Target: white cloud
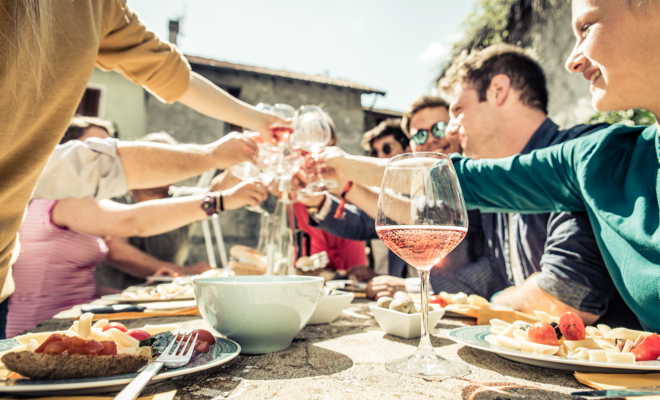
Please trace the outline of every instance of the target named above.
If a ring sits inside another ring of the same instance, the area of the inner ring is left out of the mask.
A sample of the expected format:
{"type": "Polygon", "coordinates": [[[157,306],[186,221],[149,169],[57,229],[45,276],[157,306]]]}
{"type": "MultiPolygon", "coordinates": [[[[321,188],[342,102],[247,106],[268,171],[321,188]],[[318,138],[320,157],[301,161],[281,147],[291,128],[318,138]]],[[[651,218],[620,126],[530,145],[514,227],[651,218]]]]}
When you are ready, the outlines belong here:
{"type": "Polygon", "coordinates": [[[456,33],[448,37],[443,41],[439,41],[430,43],[426,51],[418,56],[418,59],[423,62],[440,61],[444,59],[448,59],[451,55],[452,45],[463,37],[462,33],[456,33]]]}

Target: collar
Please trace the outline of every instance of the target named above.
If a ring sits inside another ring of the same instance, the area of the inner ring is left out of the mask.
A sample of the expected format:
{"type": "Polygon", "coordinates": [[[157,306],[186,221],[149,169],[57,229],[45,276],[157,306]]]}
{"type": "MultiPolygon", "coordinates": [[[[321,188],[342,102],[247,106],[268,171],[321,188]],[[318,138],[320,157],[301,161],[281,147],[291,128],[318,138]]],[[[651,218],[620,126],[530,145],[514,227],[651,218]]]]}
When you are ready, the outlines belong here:
{"type": "Polygon", "coordinates": [[[546,118],[545,120],[532,136],[520,154],[526,154],[531,152],[537,149],[548,147],[551,143],[559,130],[559,126],[553,122],[550,118],[546,118]]]}

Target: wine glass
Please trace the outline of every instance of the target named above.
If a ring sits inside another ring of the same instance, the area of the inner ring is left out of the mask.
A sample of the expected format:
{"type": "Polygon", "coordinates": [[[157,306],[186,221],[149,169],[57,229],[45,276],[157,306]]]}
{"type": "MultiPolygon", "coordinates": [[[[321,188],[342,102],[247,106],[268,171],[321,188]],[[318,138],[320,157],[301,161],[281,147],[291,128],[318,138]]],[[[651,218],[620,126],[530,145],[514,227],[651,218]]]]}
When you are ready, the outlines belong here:
{"type": "MultiPolygon", "coordinates": [[[[331,129],[324,112],[320,107],[311,105],[299,107],[294,118],[294,123],[295,131],[292,140],[294,147],[301,149],[309,153],[309,157],[313,160],[315,167],[319,154],[330,141],[332,137],[331,129]]],[[[335,180],[324,179],[318,166],[316,171],[309,175],[312,179],[303,191],[309,193],[321,193],[336,188],[338,184],[335,180]]]]}
{"type": "Polygon", "coordinates": [[[470,371],[465,365],[448,361],[437,355],[431,343],[428,328],[428,298],[430,270],[460,243],[467,233],[468,221],[463,195],[450,159],[444,154],[429,152],[401,154],[390,159],[386,168],[379,197],[376,224],[376,230],[380,239],[396,254],[419,271],[421,282],[421,338],[416,352],[407,357],[386,362],[386,368],[391,371],[409,375],[431,377],[451,377],[465,375],[470,371]]]}
{"type": "MultiPolygon", "coordinates": [[[[288,142],[294,130],[294,128],[289,124],[275,123],[269,127],[273,139],[277,145],[279,147],[288,142]]],[[[293,118],[296,111],[292,106],[285,104],[279,104],[272,105],[263,103],[259,103],[255,108],[259,110],[269,111],[281,118],[286,119],[293,118]]]]}

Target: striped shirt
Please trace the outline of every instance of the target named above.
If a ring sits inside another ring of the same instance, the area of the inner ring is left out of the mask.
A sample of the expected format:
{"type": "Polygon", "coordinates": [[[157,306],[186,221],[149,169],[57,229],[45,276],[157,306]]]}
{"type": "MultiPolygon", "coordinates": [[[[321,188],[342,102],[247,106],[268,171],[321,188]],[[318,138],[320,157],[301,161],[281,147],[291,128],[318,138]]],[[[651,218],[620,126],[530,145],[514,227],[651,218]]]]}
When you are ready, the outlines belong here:
{"type": "Polygon", "coordinates": [[[51,318],[59,312],[78,304],[88,303],[96,298],[96,286],[93,268],[104,258],[108,248],[100,237],[86,235],[55,225],[51,219],[51,213],[57,201],[36,199],[30,202],[25,220],[20,229],[21,253],[13,269],[16,290],[10,299],[7,321],[7,338],[12,337],[34,327],[43,320],[51,318]]]}

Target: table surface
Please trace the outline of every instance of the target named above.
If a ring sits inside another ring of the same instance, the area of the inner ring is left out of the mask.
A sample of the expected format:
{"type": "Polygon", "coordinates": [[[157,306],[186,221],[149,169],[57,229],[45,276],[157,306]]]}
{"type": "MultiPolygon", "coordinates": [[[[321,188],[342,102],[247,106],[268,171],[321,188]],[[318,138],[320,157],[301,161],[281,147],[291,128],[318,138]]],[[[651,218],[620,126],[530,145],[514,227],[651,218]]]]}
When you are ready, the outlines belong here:
{"type": "MultiPolygon", "coordinates": [[[[282,352],[253,356],[240,356],[230,363],[213,369],[151,385],[142,394],[153,394],[178,389],[176,399],[314,399],[324,400],[345,399],[457,399],[486,400],[523,398],[562,400],[574,399],[569,393],[578,389],[589,389],[577,381],[570,372],[553,370],[521,364],[503,359],[494,354],[459,345],[447,338],[447,331],[457,327],[466,326],[469,320],[442,319],[432,331],[432,342],[438,353],[447,359],[468,365],[471,372],[464,377],[447,379],[440,381],[400,375],[386,371],[384,362],[413,353],[418,343],[418,339],[407,340],[386,334],[380,328],[367,307],[374,303],[363,299],[356,299],[330,324],[310,325],[298,334],[290,348],[282,352]]],[[[183,331],[210,327],[198,317],[170,317],[122,321],[130,329],[149,324],[177,323],[183,331]]],[[[69,329],[71,319],[49,319],[31,332],[69,329]]]]}

